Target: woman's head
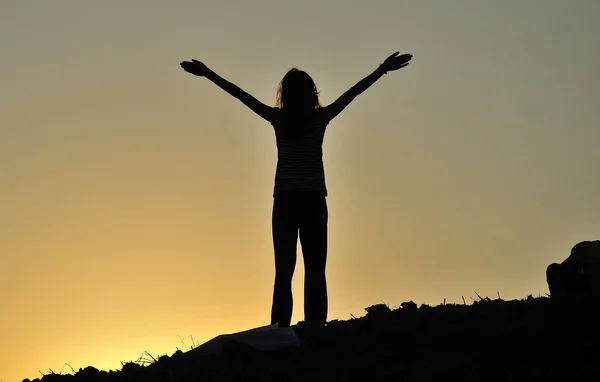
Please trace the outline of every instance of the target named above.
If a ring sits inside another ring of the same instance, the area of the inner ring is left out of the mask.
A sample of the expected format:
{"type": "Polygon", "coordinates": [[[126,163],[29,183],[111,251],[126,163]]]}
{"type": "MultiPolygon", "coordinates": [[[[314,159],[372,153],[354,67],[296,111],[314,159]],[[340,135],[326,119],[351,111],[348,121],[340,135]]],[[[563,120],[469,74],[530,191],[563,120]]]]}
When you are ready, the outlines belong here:
{"type": "Polygon", "coordinates": [[[320,107],[319,98],[319,93],[313,80],[307,73],[296,68],[291,68],[286,74],[280,82],[277,92],[277,106],[290,112],[303,114],[310,113],[316,108],[320,107]]]}

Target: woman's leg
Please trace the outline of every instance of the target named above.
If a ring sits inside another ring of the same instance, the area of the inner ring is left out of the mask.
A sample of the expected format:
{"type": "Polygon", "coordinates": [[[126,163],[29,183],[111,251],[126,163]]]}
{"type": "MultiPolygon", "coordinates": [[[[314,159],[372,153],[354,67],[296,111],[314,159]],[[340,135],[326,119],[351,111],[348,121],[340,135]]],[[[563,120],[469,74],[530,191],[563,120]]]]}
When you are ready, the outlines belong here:
{"type": "Polygon", "coordinates": [[[304,290],[305,304],[304,308],[305,316],[305,322],[312,327],[324,327],[327,319],[328,305],[326,278],[327,238],[328,211],[325,196],[321,194],[308,194],[304,200],[300,228],[300,237],[305,269],[305,279],[304,290]]]}
{"type": "Polygon", "coordinates": [[[288,195],[282,194],[275,197],[274,201],[272,219],[272,228],[275,262],[275,278],[271,316],[271,324],[278,323],[278,327],[290,327],[293,307],[292,286],[292,279],[296,262],[296,253],[298,233],[298,225],[293,202],[288,195]]]}

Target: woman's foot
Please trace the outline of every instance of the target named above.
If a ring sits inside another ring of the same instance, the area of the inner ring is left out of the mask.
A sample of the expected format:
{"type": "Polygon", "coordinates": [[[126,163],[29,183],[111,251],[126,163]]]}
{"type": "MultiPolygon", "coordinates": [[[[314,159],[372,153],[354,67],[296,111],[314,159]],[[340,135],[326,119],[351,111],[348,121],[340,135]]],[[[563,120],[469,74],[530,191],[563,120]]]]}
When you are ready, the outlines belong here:
{"type": "Polygon", "coordinates": [[[304,321],[299,321],[293,328],[296,334],[300,340],[302,348],[311,349],[316,349],[322,347],[324,338],[326,324],[322,325],[307,323],[304,321]]]}

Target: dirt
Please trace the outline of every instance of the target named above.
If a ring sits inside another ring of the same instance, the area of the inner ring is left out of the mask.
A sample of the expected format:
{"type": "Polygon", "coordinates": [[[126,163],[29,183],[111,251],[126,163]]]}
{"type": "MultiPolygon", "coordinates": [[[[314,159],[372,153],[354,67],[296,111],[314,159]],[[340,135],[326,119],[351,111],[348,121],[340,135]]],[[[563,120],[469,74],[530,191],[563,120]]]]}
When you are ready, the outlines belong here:
{"type": "Polygon", "coordinates": [[[386,305],[380,304],[366,308],[367,313],[364,317],[343,321],[330,321],[321,338],[307,346],[292,347],[276,351],[260,351],[235,343],[229,344],[221,354],[205,355],[178,351],[171,356],[163,356],[146,367],[136,363],[125,364],[121,370],[107,372],[88,367],[70,375],[48,374],[32,381],[38,382],[65,381],[260,381],[563,381],[600,381],[600,301],[593,299],[558,301],[543,297],[535,298],[529,296],[523,300],[508,300],[483,298],[471,304],[445,304],[433,307],[406,302],[397,309],[389,309],[386,305]]]}

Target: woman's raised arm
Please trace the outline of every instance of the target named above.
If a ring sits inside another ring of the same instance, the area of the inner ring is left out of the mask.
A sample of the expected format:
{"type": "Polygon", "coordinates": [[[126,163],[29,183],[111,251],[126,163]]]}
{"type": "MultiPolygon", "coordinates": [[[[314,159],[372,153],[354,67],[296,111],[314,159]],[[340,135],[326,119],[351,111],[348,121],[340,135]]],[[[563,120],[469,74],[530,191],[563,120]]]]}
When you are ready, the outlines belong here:
{"type": "Polygon", "coordinates": [[[390,56],[376,69],[370,74],[344,93],[334,102],[324,108],[329,116],[330,120],[334,118],[343,110],[360,94],[366,90],[380,78],[389,71],[397,70],[406,66],[412,58],[412,54],[405,54],[398,56],[399,52],[396,52],[390,56]]]}
{"type": "Polygon", "coordinates": [[[217,85],[231,95],[239,100],[261,117],[270,122],[272,121],[276,108],[265,105],[254,97],[237,86],[221,77],[209,68],[202,62],[192,59],[192,61],[184,61],[179,64],[186,71],[197,76],[205,77],[217,85]]]}

